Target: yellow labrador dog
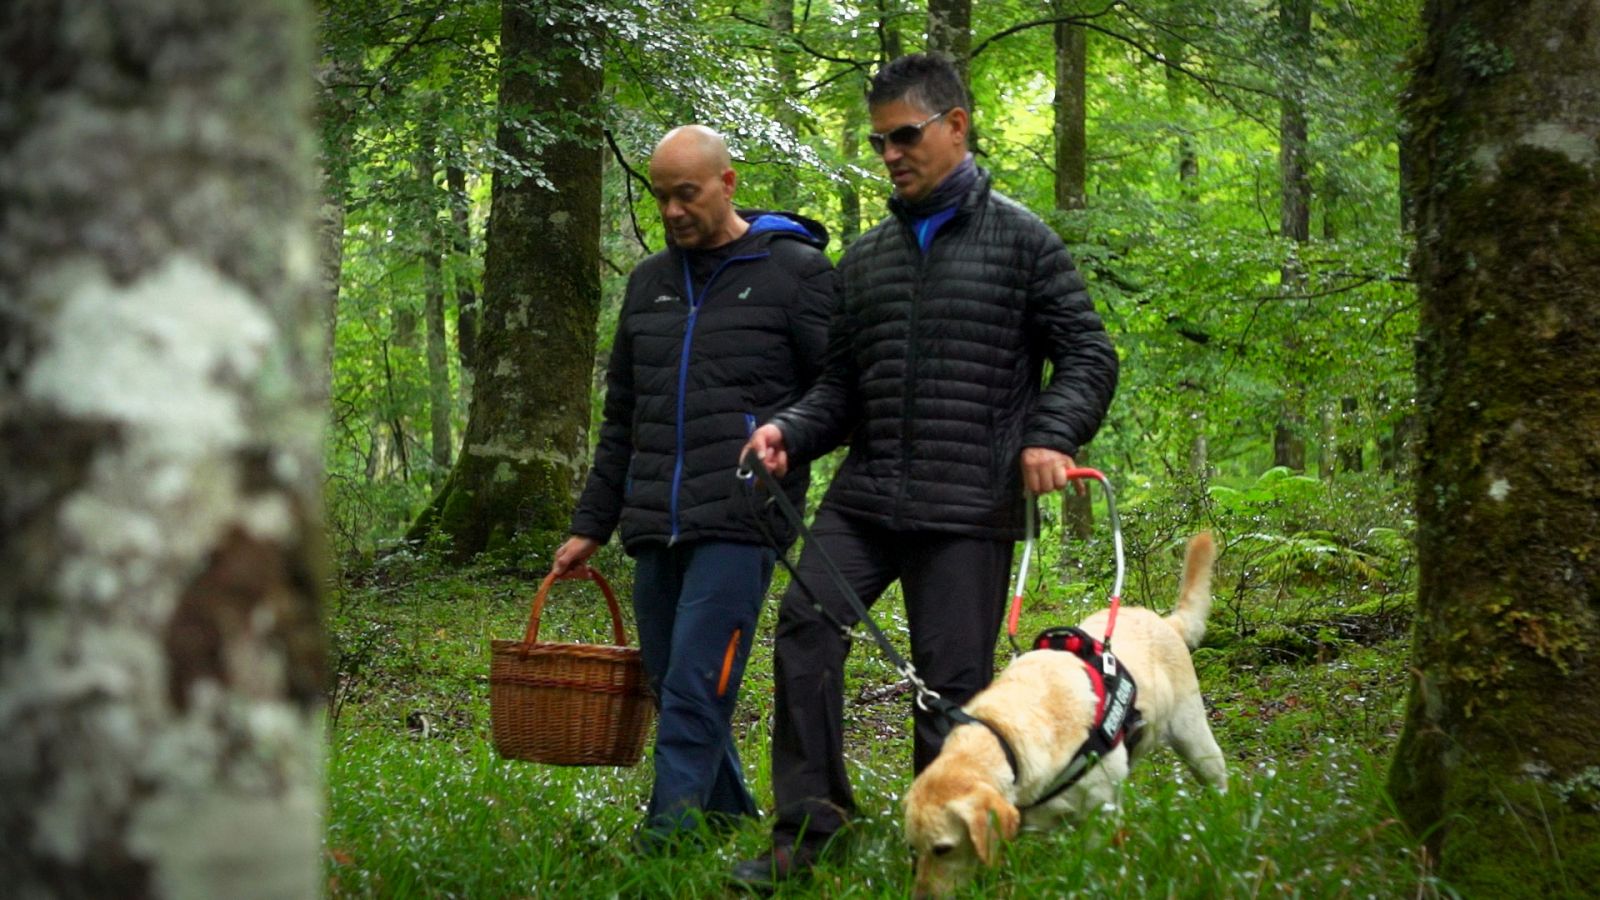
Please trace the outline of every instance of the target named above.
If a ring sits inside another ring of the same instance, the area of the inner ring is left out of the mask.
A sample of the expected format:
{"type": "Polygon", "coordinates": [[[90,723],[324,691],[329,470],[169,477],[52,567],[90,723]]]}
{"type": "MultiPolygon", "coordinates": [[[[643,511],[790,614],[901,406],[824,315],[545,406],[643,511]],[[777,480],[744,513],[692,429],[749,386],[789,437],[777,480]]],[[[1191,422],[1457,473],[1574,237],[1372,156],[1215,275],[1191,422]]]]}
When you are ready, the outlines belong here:
{"type": "MultiPolygon", "coordinates": [[[[916,778],[905,800],[905,831],[916,857],[915,896],[942,896],[970,879],[978,863],[991,864],[997,859],[1000,840],[1014,837],[1022,825],[1044,828],[1068,813],[1078,822],[1093,811],[1116,801],[1116,788],[1131,766],[1126,742],[1119,743],[1067,789],[1046,800],[1089,737],[1099,703],[1086,663],[1071,652],[1047,649],[1023,653],[963,709],[982,724],[959,725],[950,732],[938,757],[916,778]],[[1009,743],[1017,771],[1008,755],[996,732],[1009,743]]],[[[1144,608],[1122,608],[1112,638],[1112,653],[1138,685],[1135,707],[1144,722],[1133,755],[1142,756],[1155,746],[1172,746],[1203,783],[1226,790],[1225,759],[1210,730],[1190,652],[1201,641],[1211,603],[1210,585],[1215,549],[1211,535],[1202,532],[1188,544],[1176,611],[1164,617],[1144,608]]],[[[1107,610],[1088,617],[1079,627],[1097,638],[1105,633],[1107,610]]]]}

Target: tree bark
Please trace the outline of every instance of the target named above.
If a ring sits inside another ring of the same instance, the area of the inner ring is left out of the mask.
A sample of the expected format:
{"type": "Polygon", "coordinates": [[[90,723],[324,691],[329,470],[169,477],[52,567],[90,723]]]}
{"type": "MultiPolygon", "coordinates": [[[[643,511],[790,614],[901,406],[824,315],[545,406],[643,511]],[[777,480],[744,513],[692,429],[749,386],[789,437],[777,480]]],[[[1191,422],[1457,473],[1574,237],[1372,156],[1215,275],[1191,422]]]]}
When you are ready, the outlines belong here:
{"type": "Polygon", "coordinates": [[[474,281],[471,275],[472,236],[470,219],[471,199],[467,191],[464,169],[457,165],[449,165],[446,170],[452,221],[451,242],[453,262],[457,344],[461,389],[470,393],[475,364],[474,357],[479,309],[474,281]]]}
{"type": "Polygon", "coordinates": [[[1472,1],[1427,3],[1425,33],[1405,111],[1419,150],[1415,157],[1420,315],[1417,367],[1420,440],[1417,480],[1419,587],[1410,700],[1389,784],[1398,808],[1435,853],[1441,876],[1466,896],[1574,896],[1600,882],[1600,654],[1600,384],[1600,180],[1596,180],[1600,103],[1591,63],[1600,58],[1600,34],[1592,2],[1539,0],[1516,7],[1472,1]]]}
{"type": "Polygon", "coordinates": [[[600,300],[599,259],[602,166],[599,103],[603,69],[592,64],[598,43],[576,20],[575,11],[556,5],[506,0],[502,7],[499,149],[542,173],[542,179],[504,170],[495,173],[487,235],[483,306],[477,342],[477,368],[463,448],[450,478],[407,535],[414,541],[435,530],[447,536],[454,555],[462,557],[495,547],[526,531],[565,533],[588,445],[590,390],[600,300]],[[530,145],[525,118],[548,124],[558,135],[544,146],[530,145]]]}
{"type": "MultiPolygon", "coordinates": [[[[1058,22],[1053,31],[1055,66],[1054,124],[1056,177],[1054,195],[1055,207],[1059,210],[1081,210],[1086,208],[1087,151],[1086,132],[1086,51],[1085,30],[1080,26],[1058,22]]],[[[1075,11],[1076,5],[1066,0],[1057,0],[1053,9],[1058,17],[1075,11]]]]}
{"type": "Polygon", "coordinates": [[[0,15],[0,75],[8,110],[0,119],[0,385],[0,685],[0,882],[15,897],[310,897],[321,893],[321,758],[326,662],[318,612],[324,563],[319,536],[323,378],[321,274],[316,236],[309,10],[292,0],[71,5],[28,0],[0,15]]]}
{"type": "Polygon", "coordinates": [[[971,101],[969,70],[971,39],[971,0],[929,0],[927,16],[927,47],[929,51],[942,53],[948,56],[954,64],[971,101]]]}
{"type": "MultiPolygon", "coordinates": [[[[1086,121],[1086,45],[1084,28],[1059,22],[1053,29],[1055,67],[1054,124],[1056,173],[1054,199],[1055,209],[1066,212],[1086,209],[1087,152],[1086,121]]],[[[1093,525],[1092,498],[1070,487],[1061,494],[1063,563],[1075,556],[1073,540],[1081,543],[1091,537],[1093,525]]],[[[1056,0],[1052,10],[1059,16],[1073,12],[1076,6],[1069,0],[1056,0]]],[[[1081,448],[1074,462],[1087,467],[1089,448],[1081,448]]]]}
{"type": "MultiPolygon", "coordinates": [[[[1180,199],[1186,204],[1195,204],[1199,199],[1198,176],[1198,157],[1194,142],[1187,124],[1187,105],[1189,90],[1186,76],[1173,65],[1168,65],[1165,74],[1165,88],[1170,120],[1177,136],[1174,152],[1180,199]]],[[[1169,36],[1163,43],[1163,53],[1169,63],[1180,64],[1184,61],[1187,50],[1185,44],[1175,36],[1169,36]]]]}
{"type": "Polygon", "coordinates": [[[1351,473],[1361,473],[1364,467],[1364,445],[1360,406],[1356,397],[1342,397],[1341,402],[1341,413],[1338,430],[1339,466],[1340,471],[1351,473]]]}
{"type": "Polygon", "coordinates": [[[424,127],[416,161],[418,201],[417,206],[418,224],[422,239],[421,254],[424,290],[425,347],[428,382],[431,463],[429,467],[430,481],[436,486],[450,469],[453,444],[451,433],[452,394],[450,385],[448,340],[445,327],[443,260],[445,238],[440,221],[440,192],[435,182],[437,145],[429,127],[424,127]]]}
{"type": "MultiPolygon", "coordinates": [[[[1285,59],[1280,110],[1280,234],[1298,246],[1308,243],[1310,235],[1309,179],[1306,162],[1308,131],[1304,100],[1311,42],[1311,0],[1279,0],[1279,20],[1285,59]]],[[[1297,472],[1305,470],[1305,441],[1304,386],[1297,383],[1299,376],[1291,376],[1291,383],[1287,385],[1274,434],[1274,465],[1287,467],[1297,472]]],[[[1286,293],[1303,289],[1305,277],[1298,250],[1282,264],[1280,279],[1286,293]]],[[[1298,341],[1291,334],[1286,340],[1290,357],[1298,352],[1298,341]]]]}
{"type": "Polygon", "coordinates": [[[894,15],[889,8],[889,0],[877,0],[877,13],[876,26],[879,48],[879,65],[897,58],[903,54],[901,37],[898,23],[894,21],[894,15]]]}
{"type": "MultiPolygon", "coordinates": [[[[794,0],[769,0],[768,21],[773,34],[773,68],[777,92],[773,100],[775,121],[788,141],[798,142],[799,118],[794,107],[789,103],[788,92],[796,85],[796,68],[795,51],[789,43],[794,30],[794,0]]],[[[798,194],[797,187],[798,179],[791,174],[774,179],[772,190],[773,204],[776,209],[790,211],[797,209],[798,194]]]]}
{"type": "MultiPolygon", "coordinates": [[[[861,218],[862,214],[860,194],[851,175],[846,174],[839,186],[838,191],[841,210],[841,224],[837,246],[848,247],[861,234],[861,218]]],[[[841,137],[841,155],[846,165],[860,165],[860,135],[866,126],[865,108],[863,103],[851,103],[847,109],[841,137]]]]}

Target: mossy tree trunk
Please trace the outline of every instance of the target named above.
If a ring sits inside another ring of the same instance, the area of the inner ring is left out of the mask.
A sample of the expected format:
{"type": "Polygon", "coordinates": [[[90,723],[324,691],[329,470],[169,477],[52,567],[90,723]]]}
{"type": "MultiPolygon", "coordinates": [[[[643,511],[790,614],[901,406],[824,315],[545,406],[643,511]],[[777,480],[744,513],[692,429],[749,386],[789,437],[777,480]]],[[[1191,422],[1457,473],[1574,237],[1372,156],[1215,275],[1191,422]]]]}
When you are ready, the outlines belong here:
{"type": "Polygon", "coordinates": [[[24,0],[0,15],[0,77],[7,113],[0,117],[0,195],[6,235],[0,252],[0,693],[0,893],[21,897],[309,897],[319,895],[325,655],[319,616],[323,556],[319,549],[323,299],[315,225],[309,10],[297,0],[69,4],[24,0]]]}
{"type": "Polygon", "coordinates": [[[1587,0],[1540,0],[1530,3],[1430,2],[1425,9],[1426,41],[1415,68],[1406,110],[1416,147],[1417,252],[1421,318],[1417,365],[1421,433],[1417,474],[1420,578],[1411,696],[1389,786],[1404,816],[1436,853],[1441,875],[1468,896],[1578,896],[1600,884],[1600,535],[1600,100],[1593,76],[1600,54],[1600,14],[1587,0]]]}
{"type": "Polygon", "coordinates": [[[469,420],[461,451],[449,479],[407,536],[415,540],[434,532],[445,536],[457,557],[499,546],[522,531],[564,533],[585,459],[600,296],[599,247],[602,169],[599,98],[603,79],[596,42],[575,11],[557,4],[506,0],[502,6],[499,151],[538,175],[499,169],[493,183],[469,420]]]}

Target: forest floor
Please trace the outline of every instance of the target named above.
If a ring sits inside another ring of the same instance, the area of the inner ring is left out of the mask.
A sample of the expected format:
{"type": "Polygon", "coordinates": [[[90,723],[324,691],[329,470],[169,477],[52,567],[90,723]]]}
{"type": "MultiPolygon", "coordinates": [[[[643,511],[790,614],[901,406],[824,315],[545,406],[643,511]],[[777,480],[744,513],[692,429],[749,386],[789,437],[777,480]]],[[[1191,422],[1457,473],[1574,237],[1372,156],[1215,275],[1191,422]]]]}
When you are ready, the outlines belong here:
{"type": "MultiPolygon", "coordinates": [[[[649,789],[649,757],[633,768],[563,768],[500,760],[489,745],[488,646],[492,638],[520,638],[544,564],[485,560],[461,570],[403,554],[345,579],[328,605],[339,684],[330,701],[329,815],[325,844],[329,894],[338,897],[693,897],[734,895],[725,877],[732,862],[763,850],[766,825],[752,822],[709,845],[646,859],[628,844],[649,789]]],[[[1200,787],[1168,750],[1141,762],[1124,787],[1121,808],[1079,827],[1021,835],[962,897],[1422,897],[1451,895],[1430,873],[1425,854],[1394,814],[1384,792],[1387,764],[1402,725],[1410,603],[1395,599],[1353,607],[1302,604],[1265,610],[1253,594],[1249,610],[1230,590],[1244,581],[1221,578],[1209,637],[1195,656],[1215,735],[1229,758],[1230,790],[1223,796],[1200,787]]],[[[908,897],[912,863],[900,827],[899,799],[910,781],[909,691],[870,641],[857,640],[846,676],[847,751],[859,811],[846,852],[778,897],[908,897]]],[[[768,732],[772,704],[771,633],[784,577],[780,571],[769,597],[736,717],[736,733],[749,780],[763,809],[771,809],[768,732]]],[[[591,584],[562,583],[553,590],[541,626],[541,640],[600,642],[606,635],[604,604],[591,584]]],[[[1075,622],[1105,595],[1042,572],[1019,633],[1075,622]]],[[[628,560],[609,547],[597,560],[627,606],[628,560]]],[[[890,593],[875,608],[878,624],[898,641],[906,632],[898,596],[890,593]]],[[[1171,607],[1176,566],[1145,581],[1158,611],[1171,607]]]]}

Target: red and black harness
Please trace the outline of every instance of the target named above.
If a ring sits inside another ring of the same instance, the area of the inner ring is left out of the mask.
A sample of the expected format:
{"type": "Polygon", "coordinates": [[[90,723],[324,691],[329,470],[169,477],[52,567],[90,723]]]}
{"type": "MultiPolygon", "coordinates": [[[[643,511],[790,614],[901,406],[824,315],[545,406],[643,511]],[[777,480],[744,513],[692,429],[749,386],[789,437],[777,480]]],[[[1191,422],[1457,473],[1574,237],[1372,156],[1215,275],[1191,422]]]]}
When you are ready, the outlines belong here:
{"type": "MultiPolygon", "coordinates": [[[[1095,469],[1077,468],[1068,470],[1068,479],[1098,479],[1104,488],[1118,566],[1105,639],[1099,642],[1077,627],[1048,628],[1037,636],[1033,647],[1073,653],[1083,661],[1097,698],[1094,722],[1084,743],[1064,770],[1052,778],[1040,796],[1019,805],[1020,809],[1043,805],[1068,789],[1121,743],[1130,751],[1137,745],[1143,723],[1136,708],[1137,688],[1133,678],[1111,654],[1110,642],[1120,601],[1124,570],[1121,535],[1109,481],[1095,469]]],[[[891,664],[914,686],[917,705],[954,725],[978,725],[989,731],[1001,746],[1015,783],[1022,783],[1018,757],[1005,736],[995,725],[970,714],[925,685],[912,666],[885,637],[830,557],[816,544],[804,521],[765,466],[748,455],[742,460],[736,476],[747,485],[757,478],[767,490],[768,502],[776,505],[809,548],[813,548],[833,582],[891,664]]],[[[777,553],[777,558],[817,611],[848,639],[852,631],[822,605],[782,550],[782,544],[766,531],[765,520],[758,509],[754,518],[777,553]]],[[[1023,584],[1034,541],[1032,516],[1009,621],[1013,647],[1023,584]]]]}

